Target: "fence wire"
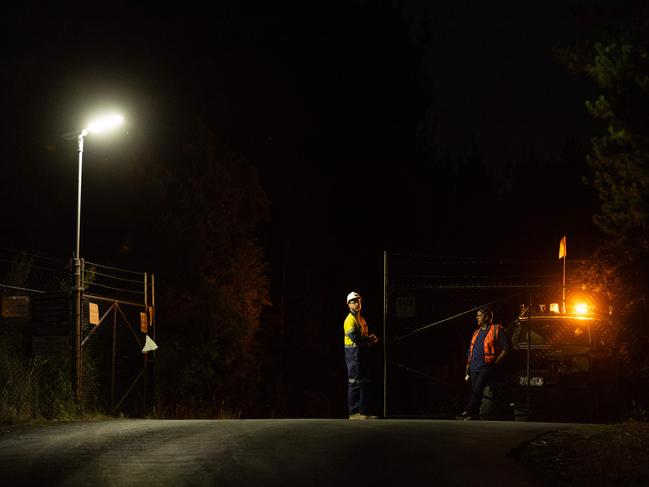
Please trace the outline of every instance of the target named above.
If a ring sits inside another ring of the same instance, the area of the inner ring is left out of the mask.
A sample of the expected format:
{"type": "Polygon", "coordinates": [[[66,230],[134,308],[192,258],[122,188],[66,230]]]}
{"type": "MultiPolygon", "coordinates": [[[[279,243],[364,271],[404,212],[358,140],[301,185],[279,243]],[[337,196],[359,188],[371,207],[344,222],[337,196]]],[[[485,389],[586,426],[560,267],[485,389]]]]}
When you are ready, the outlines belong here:
{"type": "MultiPolygon", "coordinates": [[[[468,344],[476,325],[474,313],[482,306],[490,306],[495,312],[494,322],[502,324],[506,328],[517,318],[522,305],[528,303],[532,295],[535,302],[556,302],[561,300],[562,267],[558,261],[518,261],[507,259],[444,259],[412,254],[386,254],[386,279],[384,387],[384,412],[385,416],[450,417],[459,412],[467,398],[468,390],[464,380],[468,344]]],[[[574,275],[583,261],[569,262],[574,275]]]]}
{"type": "Polygon", "coordinates": [[[141,352],[143,337],[141,326],[142,314],[146,314],[150,334],[154,312],[148,307],[153,303],[152,278],[148,274],[86,261],[82,266],[82,292],[85,296],[82,305],[82,336],[96,326],[89,323],[89,295],[104,312],[108,303],[121,303],[122,308],[116,316],[119,327],[115,332],[112,326],[106,326],[101,333],[94,333],[83,351],[82,371],[84,393],[79,404],[74,398],[72,388],[72,348],[74,333],[72,269],[71,262],[23,251],[0,247],[0,297],[2,301],[2,314],[0,318],[0,422],[19,422],[42,417],[51,418],[74,416],[81,409],[86,412],[101,411],[105,413],[124,412],[136,416],[144,414],[147,404],[151,408],[153,377],[152,370],[141,352]],[[105,373],[109,362],[115,373],[105,373]]]}

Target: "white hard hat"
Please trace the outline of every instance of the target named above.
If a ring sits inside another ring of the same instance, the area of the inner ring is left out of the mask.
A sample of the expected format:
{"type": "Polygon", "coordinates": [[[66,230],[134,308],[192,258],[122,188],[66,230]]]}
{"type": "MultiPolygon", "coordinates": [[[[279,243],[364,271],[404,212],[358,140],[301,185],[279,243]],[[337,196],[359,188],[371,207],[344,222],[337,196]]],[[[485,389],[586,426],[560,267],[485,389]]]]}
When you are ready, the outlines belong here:
{"type": "Polygon", "coordinates": [[[356,292],[350,292],[347,296],[346,302],[348,303],[353,299],[361,299],[361,296],[356,292]]]}

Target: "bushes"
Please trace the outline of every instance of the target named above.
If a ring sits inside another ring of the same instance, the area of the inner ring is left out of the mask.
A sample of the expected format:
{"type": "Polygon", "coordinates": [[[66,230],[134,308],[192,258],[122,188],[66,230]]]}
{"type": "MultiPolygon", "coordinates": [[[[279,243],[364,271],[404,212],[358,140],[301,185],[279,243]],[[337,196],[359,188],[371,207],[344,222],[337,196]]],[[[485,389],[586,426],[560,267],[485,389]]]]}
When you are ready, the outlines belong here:
{"type": "Polygon", "coordinates": [[[41,418],[50,419],[60,419],[72,417],[77,413],[70,385],[70,364],[67,356],[31,357],[24,354],[23,338],[18,327],[3,319],[0,335],[0,423],[19,423],[41,418]]]}

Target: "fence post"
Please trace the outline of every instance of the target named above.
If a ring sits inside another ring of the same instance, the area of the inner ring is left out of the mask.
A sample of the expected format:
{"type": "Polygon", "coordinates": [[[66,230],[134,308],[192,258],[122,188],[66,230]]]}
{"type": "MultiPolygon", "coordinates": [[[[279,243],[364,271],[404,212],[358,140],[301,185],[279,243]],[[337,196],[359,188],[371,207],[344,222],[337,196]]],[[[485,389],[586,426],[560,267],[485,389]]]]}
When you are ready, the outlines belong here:
{"type": "Polygon", "coordinates": [[[386,327],[388,310],[387,291],[388,265],[388,252],[384,250],[383,263],[383,360],[384,364],[383,369],[383,418],[387,417],[387,342],[386,327]]]}
{"type": "MultiPolygon", "coordinates": [[[[148,372],[147,368],[148,362],[148,353],[144,353],[143,362],[144,373],[143,378],[143,416],[146,416],[147,404],[146,400],[147,392],[147,378],[148,372]]],[[[148,329],[150,325],[149,320],[148,297],[148,275],[145,271],[144,276],[144,307],[146,319],[147,331],[148,336],[148,329]]]]}
{"type": "Polygon", "coordinates": [[[74,259],[74,290],[75,294],[74,315],[74,338],[72,346],[73,350],[72,373],[72,387],[75,398],[79,405],[81,401],[82,352],[81,338],[82,332],[82,293],[84,278],[83,274],[84,270],[84,261],[76,255],[74,259]]]}
{"type": "Polygon", "coordinates": [[[115,383],[116,367],[116,359],[117,321],[117,312],[119,304],[115,301],[115,307],[113,311],[113,326],[112,349],[111,374],[111,408],[115,407],[114,406],[115,383]]]}

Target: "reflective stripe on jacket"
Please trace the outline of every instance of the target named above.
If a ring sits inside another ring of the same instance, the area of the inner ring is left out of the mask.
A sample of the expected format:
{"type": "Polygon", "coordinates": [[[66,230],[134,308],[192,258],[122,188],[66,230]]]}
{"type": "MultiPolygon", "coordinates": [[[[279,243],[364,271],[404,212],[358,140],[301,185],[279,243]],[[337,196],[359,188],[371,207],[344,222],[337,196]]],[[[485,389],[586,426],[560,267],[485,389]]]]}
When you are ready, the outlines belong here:
{"type": "MultiPolygon", "coordinates": [[[[501,325],[497,324],[492,324],[487,332],[484,341],[484,362],[488,365],[495,363],[496,357],[502,350],[499,340],[501,333],[503,333],[501,325]]],[[[467,365],[470,365],[473,354],[473,350],[475,342],[480,331],[479,327],[473,334],[470,344],[467,365]]]]}
{"type": "Polygon", "coordinates": [[[344,347],[355,347],[369,343],[369,336],[368,327],[364,319],[361,315],[356,315],[350,312],[344,322],[344,347]]]}

